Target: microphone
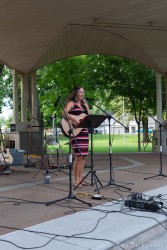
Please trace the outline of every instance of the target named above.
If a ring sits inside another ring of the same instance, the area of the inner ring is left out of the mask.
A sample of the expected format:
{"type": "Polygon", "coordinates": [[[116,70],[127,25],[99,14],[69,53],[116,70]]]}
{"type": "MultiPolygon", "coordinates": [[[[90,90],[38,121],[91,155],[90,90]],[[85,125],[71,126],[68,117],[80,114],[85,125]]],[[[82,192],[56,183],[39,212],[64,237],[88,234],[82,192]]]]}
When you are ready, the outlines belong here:
{"type": "Polygon", "coordinates": [[[60,94],[59,96],[55,102],[54,105],[54,107],[58,107],[57,106],[60,100],[61,96],[60,94]]]}
{"type": "Polygon", "coordinates": [[[87,97],[86,100],[91,101],[95,101],[95,98],[91,98],[87,97]]]}

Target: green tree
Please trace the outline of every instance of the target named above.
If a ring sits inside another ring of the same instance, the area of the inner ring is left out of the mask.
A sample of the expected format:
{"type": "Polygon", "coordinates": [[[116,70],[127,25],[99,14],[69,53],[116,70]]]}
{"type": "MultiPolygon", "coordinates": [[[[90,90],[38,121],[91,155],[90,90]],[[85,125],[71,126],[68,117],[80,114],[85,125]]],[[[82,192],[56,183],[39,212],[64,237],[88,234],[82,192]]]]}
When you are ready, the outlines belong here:
{"type": "Polygon", "coordinates": [[[11,108],[12,104],[12,79],[10,71],[6,66],[2,65],[0,65],[0,112],[2,112],[2,107],[5,106],[10,106],[11,108]]]}
{"type": "Polygon", "coordinates": [[[140,152],[140,125],[142,121],[144,126],[146,133],[144,133],[145,138],[142,139],[146,141],[148,140],[148,124],[147,126],[148,115],[142,110],[150,108],[155,111],[156,103],[156,87],[154,71],[148,68],[143,65],[136,62],[114,56],[98,55],[93,55],[91,56],[87,56],[87,75],[86,73],[87,80],[93,87],[98,98],[102,97],[103,105],[109,110],[114,107],[114,113],[119,113],[120,106],[119,102],[120,97],[125,97],[125,104],[128,113],[134,113],[135,120],[138,126],[138,148],[140,152]],[[115,105],[112,104],[115,103],[115,105]]]}
{"type": "MultiPolygon", "coordinates": [[[[113,75],[116,80],[112,81],[111,86],[113,93],[118,96],[124,96],[126,99],[126,105],[130,110],[134,114],[135,120],[138,126],[138,147],[139,153],[141,150],[140,141],[140,126],[142,121],[147,124],[148,115],[142,110],[144,109],[151,108],[155,107],[156,93],[156,87],[155,74],[153,70],[147,68],[143,65],[136,62],[130,61],[126,59],[122,59],[120,66],[116,68],[113,75]]],[[[148,136],[148,126],[143,126],[147,131],[148,136]]]]}
{"type": "Polygon", "coordinates": [[[71,89],[76,85],[80,85],[86,88],[90,85],[84,81],[85,72],[84,74],[86,64],[85,60],[85,56],[79,56],[77,57],[73,57],[65,59],[58,61],[53,64],[47,66],[42,69],[38,70],[37,74],[38,92],[39,101],[41,105],[40,109],[44,116],[44,121],[46,125],[51,125],[52,117],[55,113],[58,115],[58,120],[60,120],[60,115],[62,108],[66,101],[66,99],[71,89]],[[55,109],[54,104],[57,99],[60,94],[61,96],[61,100],[58,106],[55,109]]]}
{"type": "MultiPolygon", "coordinates": [[[[144,125],[147,124],[148,115],[143,110],[143,108],[147,110],[149,108],[155,111],[156,103],[156,89],[154,71],[145,67],[145,66],[136,62],[114,56],[102,55],[88,55],[86,56],[79,56],[61,60],[38,71],[38,89],[41,108],[45,118],[45,122],[51,123],[51,114],[57,113],[60,114],[61,107],[54,108],[54,103],[57,98],[62,92],[66,92],[65,96],[67,96],[72,87],[77,84],[84,87],[88,96],[97,98],[99,107],[110,112],[114,112],[115,114],[119,114],[122,106],[120,101],[124,96],[125,100],[125,106],[128,113],[133,113],[137,124],[138,124],[138,147],[140,152],[140,125],[143,120],[144,125]]],[[[100,109],[94,107],[94,112],[100,112],[100,109]]],[[[62,98],[64,104],[65,100],[62,98]]]]}

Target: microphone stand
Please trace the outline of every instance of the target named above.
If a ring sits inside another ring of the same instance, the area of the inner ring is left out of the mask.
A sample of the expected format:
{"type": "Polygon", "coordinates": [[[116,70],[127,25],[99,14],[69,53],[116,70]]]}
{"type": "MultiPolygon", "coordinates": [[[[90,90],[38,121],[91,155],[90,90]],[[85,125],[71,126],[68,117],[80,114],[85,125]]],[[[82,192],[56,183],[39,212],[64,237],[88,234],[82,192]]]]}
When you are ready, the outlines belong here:
{"type": "Polygon", "coordinates": [[[92,206],[92,204],[84,201],[76,197],[77,196],[72,193],[72,153],[71,141],[72,135],[74,139],[75,139],[74,135],[73,130],[71,127],[71,125],[67,117],[66,110],[65,112],[64,106],[63,104],[66,99],[65,97],[63,101],[62,102],[61,98],[59,98],[61,106],[65,115],[65,117],[68,123],[70,129],[69,132],[70,147],[68,148],[70,149],[69,156],[69,193],[66,197],[59,199],[51,201],[46,203],[46,206],[48,206],[52,204],[54,204],[60,201],[74,199],[83,203],[89,206],[92,206]]]}
{"type": "Polygon", "coordinates": [[[39,126],[35,126],[35,125],[31,127],[38,127],[40,130],[40,140],[41,144],[40,142],[41,150],[40,149],[41,153],[40,151],[41,158],[41,162],[40,164],[39,171],[32,177],[35,178],[35,176],[39,173],[40,169],[45,169],[46,173],[46,174],[51,173],[48,170],[49,163],[49,159],[47,157],[47,163],[45,160],[45,162],[47,166],[45,168],[44,160],[44,156],[46,152],[46,150],[44,149],[43,130],[44,126],[43,128],[43,114],[42,112],[40,116],[36,118],[34,118],[32,119],[37,119],[37,121],[39,117],[40,118],[40,124],[39,126]]]}
{"type": "Polygon", "coordinates": [[[110,121],[112,117],[116,122],[120,124],[125,128],[125,126],[121,123],[108,113],[105,111],[100,107],[90,100],[93,104],[94,105],[104,113],[107,115],[109,123],[109,154],[110,170],[110,179],[107,185],[102,187],[105,187],[113,185],[119,187],[124,188],[128,190],[131,190],[131,188],[129,188],[116,184],[112,174],[113,173],[112,158],[112,149],[111,136],[111,132],[110,125],[111,125],[110,121]]]}
{"type": "Polygon", "coordinates": [[[159,124],[159,130],[160,134],[159,132],[160,138],[160,169],[159,174],[149,177],[144,178],[144,180],[145,180],[159,176],[166,177],[167,177],[167,175],[165,175],[162,171],[162,124],[152,116],[148,113],[148,114],[153,120],[159,124]]]}
{"type": "MultiPolygon", "coordinates": [[[[59,154],[60,146],[60,145],[58,137],[57,125],[55,121],[56,121],[57,115],[55,114],[52,118],[52,130],[53,130],[52,134],[53,136],[52,141],[52,145],[53,147],[54,137],[55,135],[56,145],[56,157],[57,167],[57,171],[60,171],[66,174],[67,174],[66,172],[61,170],[60,157],[60,152],[59,154]]],[[[52,162],[53,164],[53,161],[52,162]]]]}

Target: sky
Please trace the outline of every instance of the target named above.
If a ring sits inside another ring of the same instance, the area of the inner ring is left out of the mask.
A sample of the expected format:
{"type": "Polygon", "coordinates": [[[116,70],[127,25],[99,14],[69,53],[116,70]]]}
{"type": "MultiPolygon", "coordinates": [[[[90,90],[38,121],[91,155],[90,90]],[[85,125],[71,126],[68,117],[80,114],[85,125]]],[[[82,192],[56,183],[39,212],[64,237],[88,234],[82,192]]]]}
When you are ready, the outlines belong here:
{"type": "Polygon", "coordinates": [[[8,107],[3,107],[2,110],[2,114],[1,112],[0,117],[5,117],[3,118],[8,119],[10,115],[11,116],[13,112],[13,110],[8,107]]]}

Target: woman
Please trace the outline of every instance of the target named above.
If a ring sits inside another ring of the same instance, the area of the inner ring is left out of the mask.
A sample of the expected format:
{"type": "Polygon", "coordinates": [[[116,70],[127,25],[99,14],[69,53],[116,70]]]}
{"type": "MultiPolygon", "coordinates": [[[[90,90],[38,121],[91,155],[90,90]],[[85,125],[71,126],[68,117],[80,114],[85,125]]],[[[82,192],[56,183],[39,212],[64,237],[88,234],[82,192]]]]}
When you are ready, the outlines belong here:
{"type": "MultiPolygon", "coordinates": [[[[86,156],[88,155],[89,140],[88,133],[88,128],[84,128],[80,130],[79,134],[75,135],[71,134],[71,145],[73,149],[75,157],[73,164],[73,169],[75,181],[74,186],[75,188],[78,184],[78,187],[83,187],[81,186],[85,184],[84,183],[80,183],[83,177],[82,176],[83,173],[86,160],[86,156]]],[[[83,118],[85,116],[90,114],[90,110],[88,105],[86,101],[85,100],[84,94],[84,90],[83,88],[79,86],[75,86],[72,91],[68,99],[68,102],[65,107],[63,113],[63,117],[67,120],[71,122],[76,127],[83,118]]]]}

